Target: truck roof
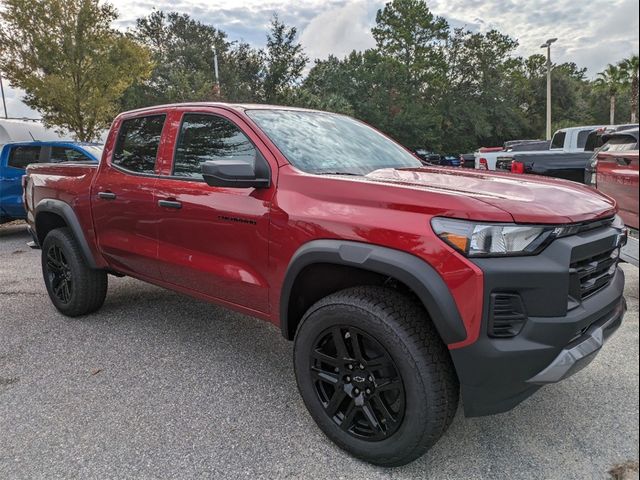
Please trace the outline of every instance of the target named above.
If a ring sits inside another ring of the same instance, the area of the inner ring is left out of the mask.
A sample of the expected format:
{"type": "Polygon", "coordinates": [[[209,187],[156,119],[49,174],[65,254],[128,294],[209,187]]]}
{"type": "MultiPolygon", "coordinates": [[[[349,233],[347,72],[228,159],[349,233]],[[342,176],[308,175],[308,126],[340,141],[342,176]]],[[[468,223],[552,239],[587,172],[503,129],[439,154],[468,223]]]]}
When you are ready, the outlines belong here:
{"type": "Polygon", "coordinates": [[[600,128],[604,128],[611,127],[608,125],[590,125],[586,126],[581,126],[562,128],[557,130],[556,133],[559,132],[570,132],[577,131],[590,130],[594,130],[600,128]]]}
{"type": "Polygon", "coordinates": [[[269,110],[280,110],[303,111],[329,113],[324,111],[299,107],[264,104],[240,103],[212,102],[185,102],[183,103],[179,103],[155,105],[127,111],[121,113],[120,115],[126,114],[139,113],[161,109],[195,107],[215,107],[231,109],[240,111],[260,109],[269,110]]]}
{"type": "Polygon", "coordinates": [[[94,146],[102,146],[102,143],[92,142],[79,142],[71,140],[54,140],[52,141],[14,141],[5,143],[4,145],[15,145],[50,146],[66,146],[70,145],[83,147],[94,146]]]}

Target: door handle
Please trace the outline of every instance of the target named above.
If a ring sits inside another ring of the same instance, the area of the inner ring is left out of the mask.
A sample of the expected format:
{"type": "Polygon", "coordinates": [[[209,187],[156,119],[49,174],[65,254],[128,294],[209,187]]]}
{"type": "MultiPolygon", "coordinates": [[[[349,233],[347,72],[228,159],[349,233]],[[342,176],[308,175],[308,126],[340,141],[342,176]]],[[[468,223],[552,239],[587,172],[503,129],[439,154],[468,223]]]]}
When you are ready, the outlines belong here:
{"type": "Polygon", "coordinates": [[[616,159],[619,166],[629,166],[631,163],[631,159],[629,158],[624,157],[622,158],[619,157],[616,159]]]}
{"type": "Polygon", "coordinates": [[[173,200],[159,200],[158,203],[159,206],[167,208],[180,209],[182,206],[181,202],[173,200]]]}
{"type": "Polygon", "coordinates": [[[116,194],[112,192],[108,191],[103,191],[98,193],[98,197],[102,199],[109,200],[113,200],[117,198],[116,194]]]}

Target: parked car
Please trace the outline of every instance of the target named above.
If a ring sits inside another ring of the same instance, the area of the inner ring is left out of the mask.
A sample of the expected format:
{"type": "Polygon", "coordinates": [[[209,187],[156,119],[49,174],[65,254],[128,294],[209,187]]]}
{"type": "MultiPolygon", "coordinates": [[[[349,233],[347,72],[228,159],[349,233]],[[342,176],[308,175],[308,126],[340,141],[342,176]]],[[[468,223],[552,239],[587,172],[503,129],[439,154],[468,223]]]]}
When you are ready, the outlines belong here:
{"type": "Polygon", "coordinates": [[[18,142],[5,144],[0,150],[0,223],[26,218],[26,213],[23,206],[22,197],[22,187],[21,180],[27,165],[37,163],[86,162],[97,163],[102,153],[102,147],[97,144],[88,144],[68,142],[18,142]]]}
{"type": "Polygon", "coordinates": [[[423,149],[417,149],[413,152],[417,155],[424,165],[440,165],[441,156],[439,154],[423,149]]]}
{"type": "Polygon", "coordinates": [[[628,244],[623,249],[621,253],[622,259],[637,266],[639,262],[639,245],[638,241],[639,213],[639,130],[637,124],[634,128],[620,131],[610,134],[607,139],[607,143],[596,153],[590,162],[585,177],[585,182],[593,187],[615,199],[619,207],[620,215],[627,226],[632,229],[628,244]]]}
{"type": "MultiPolygon", "coordinates": [[[[505,151],[519,152],[524,151],[544,151],[549,150],[551,142],[550,140],[531,140],[527,141],[521,141],[505,149],[505,151]]],[[[511,142],[505,142],[505,145],[509,143],[511,142]]]]}
{"type": "Polygon", "coordinates": [[[537,150],[548,149],[550,141],[534,140],[512,140],[504,142],[503,147],[483,147],[473,154],[467,154],[474,156],[474,164],[473,168],[484,170],[494,170],[496,158],[506,152],[514,151],[537,150]]]}
{"type": "Polygon", "coordinates": [[[446,154],[445,155],[441,155],[440,160],[440,166],[460,167],[462,164],[462,162],[460,158],[460,155],[446,154]]]}
{"type": "Polygon", "coordinates": [[[514,173],[520,173],[534,174],[564,179],[582,183],[585,179],[585,171],[589,162],[593,155],[606,141],[610,134],[628,127],[626,124],[621,126],[603,127],[591,131],[588,135],[582,152],[566,152],[562,151],[555,153],[541,155],[537,153],[520,152],[512,152],[510,157],[500,157],[497,161],[497,170],[505,170],[514,173]]]}
{"type": "Polygon", "coordinates": [[[526,155],[536,156],[553,155],[583,152],[589,133],[598,128],[603,128],[603,126],[583,126],[560,129],[555,132],[549,145],[544,141],[537,141],[531,145],[535,148],[539,148],[539,150],[529,150],[529,145],[522,145],[518,147],[512,146],[510,150],[503,150],[499,152],[493,152],[485,154],[480,153],[476,153],[476,168],[480,169],[489,170],[504,169],[504,165],[509,165],[514,159],[514,151],[526,151],[526,155]]]}
{"type": "Polygon", "coordinates": [[[465,168],[471,168],[471,169],[475,168],[475,158],[474,154],[460,154],[460,157],[459,155],[461,165],[465,168]]]}
{"type": "Polygon", "coordinates": [[[34,245],[42,249],[43,280],[53,305],[67,317],[98,311],[105,299],[109,274],[127,275],[278,324],[284,337],[294,341],[294,367],[299,390],[312,417],[327,436],[356,457],[385,466],[402,465],[420,456],[438,440],[453,420],[461,392],[466,416],[478,416],[508,411],[545,385],[563,380],[589,363],[620,324],[627,306],[623,297],[624,273],[616,264],[626,234],[612,199],[586,186],[533,177],[527,182],[509,175],[425,166],[402,146],[361,122],[331,113],[285,107],[232,105],[203,103],[160,106],[119,114],[112,126],[100,164],[29,165],[25,179],[25,199],[34,245]]]}
{"type": "Polygon", "coordinates": [[[585,172],[584,183],[591,186],[596,187],[597,183],[595,176],[596,167],[599,154],[609,152],[625,152],[637,150],[639,141],[638,136],[639,124],[633,125],[625,125],[615,129],[608,130],[602,135],[601,139],[602,145],[595,150],[586,166],[585,172]]]}

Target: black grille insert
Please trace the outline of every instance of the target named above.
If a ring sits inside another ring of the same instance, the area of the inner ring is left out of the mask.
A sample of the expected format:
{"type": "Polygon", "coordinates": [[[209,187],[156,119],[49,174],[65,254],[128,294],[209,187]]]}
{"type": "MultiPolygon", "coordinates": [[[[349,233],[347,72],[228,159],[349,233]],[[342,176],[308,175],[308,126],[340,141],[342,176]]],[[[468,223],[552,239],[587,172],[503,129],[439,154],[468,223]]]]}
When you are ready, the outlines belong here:
{"type": "Polygon", "coordinates": [[[580,296],[583,300],[594,294],[609,285],[615,273],[619,255],[619,250],[616,248],[593,256],[589,258],[571,263],[571,273],[577,275],[580,287],[580,296]]]}
{"type": "Polygon", "coordinates": [[[505,293],[492,293],[491,300],[489,322],[489,335],[493,337],[504,338],[513,337],[519,334],[523,327],[527,317],[521,297],[517,294],[505,293]]]}

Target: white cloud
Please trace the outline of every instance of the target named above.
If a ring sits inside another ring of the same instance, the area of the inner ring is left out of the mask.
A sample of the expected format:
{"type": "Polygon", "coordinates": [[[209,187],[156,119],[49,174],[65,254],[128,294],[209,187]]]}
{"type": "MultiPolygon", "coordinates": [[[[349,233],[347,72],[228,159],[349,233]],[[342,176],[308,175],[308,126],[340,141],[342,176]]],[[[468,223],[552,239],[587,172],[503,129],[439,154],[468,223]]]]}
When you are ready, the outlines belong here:
{"type": "Polygon", "coordinates": [[[358,1],[327,10],[313,18],[306,27],[300,36],[300,41],[311,59],[324,58],[332,54],[340,58],[348,54],[353,50],[364,50],[375,46],[375,42],[371,34],[371,24],[367,7],[364,1],[358,1]]]}
{"type": "Polygon", "coordinates": [[[552,49],[553,62],[574,62],[580,67],[588,67],[588,76],[593,77],[609,63],[614,63],[634,52],[638,53],[639,0],[601,0],[586,2],[571,0],[498,0],[491,2],[476,0],[435,0],[429,4],[434,12],[458,24],[467,24],[469,28],[484,31],[494,28],[518,40],[520,45],[516,54],[527,56],[536,53],[544,53],[539,46],[551,36],[559,39],[552,49]]]}
{"type": "MultiPolygon", "coordinates": [[[[40,115],[22,102],[22,98],[24,97],[24,91],[10,87],[5,79],[3,79],[3,83],[7,112],[9,117],[18,118],[40,118],[40,115]]],[[[0,103],[0,117],[4,118],[5,113],[0,103]]]]}

